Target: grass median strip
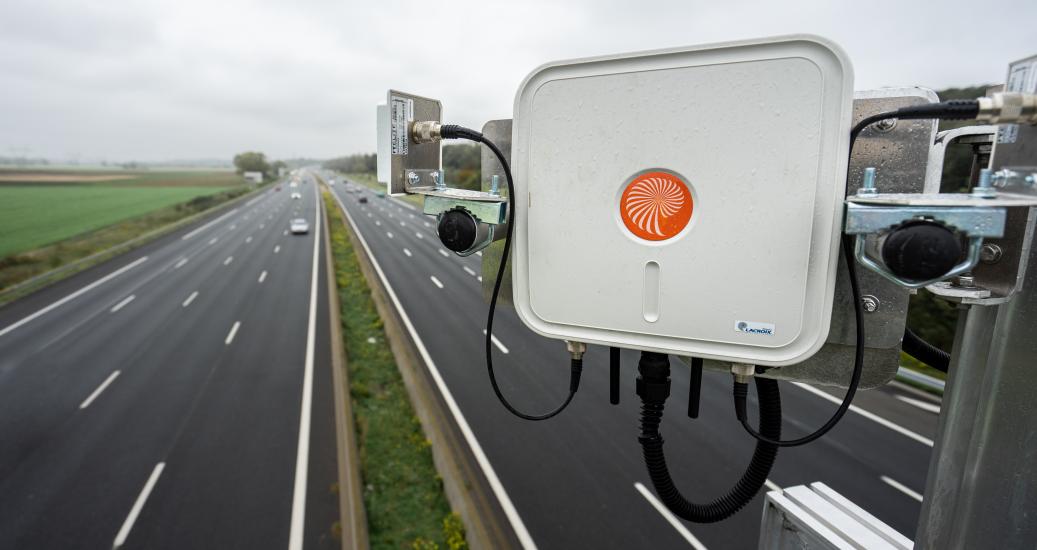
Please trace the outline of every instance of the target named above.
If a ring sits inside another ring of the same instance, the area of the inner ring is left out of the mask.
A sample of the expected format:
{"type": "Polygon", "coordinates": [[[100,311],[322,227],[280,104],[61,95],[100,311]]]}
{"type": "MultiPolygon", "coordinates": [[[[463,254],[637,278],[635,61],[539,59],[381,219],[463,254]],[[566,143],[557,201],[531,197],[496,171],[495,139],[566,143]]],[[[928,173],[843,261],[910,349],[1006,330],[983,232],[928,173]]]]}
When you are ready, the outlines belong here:
{"type": "Polygon", "coordinates": [[[467,548],[463,526],[458,515],[452,513],[433,462],[430,444],[410,403],[406,388],[387,343],[383,327],[350,240],[344,220],[333,198],[325,193],[325,199],[341,309],[342,329],[349,373],[350,391],[359,446],[360,468],[364,486],[363,494],[371,548],[430,550],[440,548],[454,550],[467,548]]]}

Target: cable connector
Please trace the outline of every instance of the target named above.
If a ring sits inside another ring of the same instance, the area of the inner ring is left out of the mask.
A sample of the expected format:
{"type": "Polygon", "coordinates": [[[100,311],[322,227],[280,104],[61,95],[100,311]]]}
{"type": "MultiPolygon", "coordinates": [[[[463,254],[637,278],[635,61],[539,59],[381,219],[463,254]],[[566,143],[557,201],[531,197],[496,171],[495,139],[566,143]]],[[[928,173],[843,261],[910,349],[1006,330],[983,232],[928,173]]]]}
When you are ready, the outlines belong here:
{"type": "Polygon", "coordinates": [[[567,350],[570,354],[572,359],[576,360],[580,360],[583,356],[587,349],[586,344],[581,342],[575,341],[569,341],[565,341],[567,350]]]}
{"type": "Polygon", "coordinates": [[[442,124],[436,121],[419,121],[412,123],[410,131],[410,139],[416,144],[420,144],[431,143],[439,141],[443,138],[441,134],[442,124]]]}
{"type": "Polygon", "coordinates": [[[731,372],[734,377],[735,382],[743,385],[748,384],[755,374],[755,365],[738,363],[733,363],[731,367],[731,372]]]}
{"type": "Polygon", "coordinates": [[[1037,94],[1033,94],[1013,92],[996,93],[989,97],[976,98],[980,108],[975,120],[992,124],[1011,123],[1037,124],[1037,94]]]}

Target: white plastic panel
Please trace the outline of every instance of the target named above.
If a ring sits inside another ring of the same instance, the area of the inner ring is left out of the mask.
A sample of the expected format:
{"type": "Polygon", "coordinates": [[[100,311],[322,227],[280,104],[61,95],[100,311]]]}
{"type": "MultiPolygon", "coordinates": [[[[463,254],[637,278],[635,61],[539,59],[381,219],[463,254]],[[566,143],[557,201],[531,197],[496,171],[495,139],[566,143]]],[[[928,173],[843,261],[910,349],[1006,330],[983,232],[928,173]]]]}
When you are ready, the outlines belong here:
{"type": "Polygon", "coordinates": [[[790,364],[811,356],[824,342],[830,321],[852,100],[852,69],[842,52],[831,43],[815,37],[797,36],[553,63],[535,70],[520,87],[515,103],[513,161],[518,203],[513,266],[516,308],[526,325],[545,336],[764,365],[790,364]],[[646,179],[653,212],[647,216],[623,192],[646,179]]]}

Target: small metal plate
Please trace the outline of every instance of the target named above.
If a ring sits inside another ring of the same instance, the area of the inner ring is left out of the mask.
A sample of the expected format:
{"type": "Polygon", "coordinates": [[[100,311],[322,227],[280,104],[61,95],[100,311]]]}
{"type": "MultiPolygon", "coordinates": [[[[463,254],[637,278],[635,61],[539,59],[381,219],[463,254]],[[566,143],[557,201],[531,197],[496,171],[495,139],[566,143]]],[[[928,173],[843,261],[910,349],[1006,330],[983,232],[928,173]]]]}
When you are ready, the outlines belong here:
{"type": "MultiPolygon", "coordinates": [[[[388,123],[379,126],[389,132],[388,151],[390,158],[389,166],[390,170],[387,192],[391,195],[407,194],[409,185],[406,174],[408,170],[424,173],[441,170],[441,144],[438,142],[419,144],[414,143],[410,136],[410,125],[416,121],[442,121],[442,107],[440,101],[389,89],[385,113],[388,117],[388,123]]],[[[420,183],[427,185],[432,182],[425,181],[420,183]]]]}

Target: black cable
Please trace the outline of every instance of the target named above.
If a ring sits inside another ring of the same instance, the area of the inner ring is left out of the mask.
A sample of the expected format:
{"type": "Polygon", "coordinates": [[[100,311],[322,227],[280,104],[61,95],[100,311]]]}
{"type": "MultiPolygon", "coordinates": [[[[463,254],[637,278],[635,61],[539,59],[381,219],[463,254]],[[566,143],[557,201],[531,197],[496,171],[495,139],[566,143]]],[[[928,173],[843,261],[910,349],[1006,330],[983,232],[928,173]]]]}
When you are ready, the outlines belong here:
{"type": "MultiPolygon", "coordinates": [[[[814,441],[828,432],[838,423],[849,408],[858,388],[863,368],[863,359],[865,340],[863,321],[863,310],[853,251],[852,238],[844,234],[841,244],[847,266],[855,315],[855,350],[854,365],[848,389],[841,403],[831,418],[815,432],[793,440],[782,441],[767,437],[753,429],[748,422],[746,408],[747,384],[735,382],[734,388],[736,415],[745,430],[760,441],[784,447],[798,446],[814,441]]],[[[861,132],[869,126],[882,120],[893,119],[974,119],[979,113],[979,103],[975,100],[953,100],[944,102],[905,107],[892,111],[874,114],[864,118],[851,128],[848,156],[852,154],[854,145],[861,132]]],[[[917,338],[920,343],[928,344],[917,338]]],[[[905,332],[905,343],[908,338],[905,332]]]]}
{"type": "Polygon", "coordinates": [[[532,415],[521,412],[509,403],[502,393],[495,376],[492,360],[492,332],[495,310],[510,251],[514,225],[514,199],[515,195],[513,178],[509,164],[500,149],[490,140],[477,131],[456,125],[442,125],[440,136],[444,139],[465,139],[483,144],[489,148],[497,158],[504,171],[508,189],[507,227],[500,264],[496,277],[489,307],[486,330],[485,349],[487,369],[492,388],[498,399],[509,412],[522,419],[534,421],[544,420],[554,417],[567,407],[578,390],[582,372],[582,359],[572,358],[571,363],[569,394],[562,404],[552,411],[538,415],[532,415]]]}
{"type": "Polygon", "coordinates": [[[950,354],[936,347],[923,339],[909,328],[905,327],[902,348],[904,352],[918,360],[934,368],[943,372],[947,372],[949,367],[950,359],[950,354]]]}
{"type": "MultiPolygon", "coordinates": [[[[674,513],[685,520],[702,523],[718,522],[731,516],[748,504],[765,484],[778,453],[778,446],[762,440],[757,443],[750,462],[742,476],[727,494],[709,503],[701,504],[688,501],[675,485],[668,470],[663,449],[663,439],[659,431],[664,409],[664,405],[669,392],[669,365],[667,357],[662,354],[644,352],[639,364],[638,393],[642,400],[641,431],[639,439],[650,478],[661,501],[674,513]]],[[[781,410],[780,395],[776,381],[757,377],[755,381],[760,402],[760,426],[767,439],[781,439],[781,410]]]]}

